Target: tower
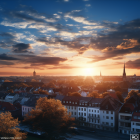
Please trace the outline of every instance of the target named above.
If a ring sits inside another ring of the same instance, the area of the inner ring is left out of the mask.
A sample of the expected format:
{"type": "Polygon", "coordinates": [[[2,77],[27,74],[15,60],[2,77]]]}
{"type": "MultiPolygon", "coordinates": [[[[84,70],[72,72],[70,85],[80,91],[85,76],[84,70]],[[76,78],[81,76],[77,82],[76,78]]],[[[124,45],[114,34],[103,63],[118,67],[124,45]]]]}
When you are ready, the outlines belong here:
{"type": "Polygon", "coordinates": [[[124,63],[123,76],[123,81],[126,81],[126,76],[125,67],[125,63],[124,63]]]}
{"type": "Polygon", "coordinates": [[[34,69],[33,76],[36,76],[36,73],[34,69]]]}
{"type": "Polygon", "coordinates": [[[101,74],[101,70],[100,73],[100,78],[102,75],[101,74]]]}

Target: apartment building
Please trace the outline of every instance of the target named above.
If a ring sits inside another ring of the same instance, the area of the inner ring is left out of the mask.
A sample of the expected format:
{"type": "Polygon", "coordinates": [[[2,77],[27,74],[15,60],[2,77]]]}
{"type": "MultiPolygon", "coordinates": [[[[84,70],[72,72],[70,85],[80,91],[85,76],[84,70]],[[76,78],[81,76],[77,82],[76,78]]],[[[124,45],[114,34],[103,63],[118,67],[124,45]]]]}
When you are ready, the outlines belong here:
{"type": "Polygon", "coordinates": [[[131,126],[131,134],[136,134],[140,133],[140,103],[134,110],[133,115],[132,113],[131,126]]]}
{"type": "Polygon", "coordinates": [[[66,96],[62,99],[62,103],[65,107],[66,108],[67,108],[68,113],[71,113],[71,117],[74,117],[76,120],[78,117],[78,111],[79,101],[81,97],[67,96],[66,96]]]}
{"type": "Polygon", "coordinates": [[[100,106],[100,120],[101,126],[100,124],[101,129],[105,130],[114,131],[118,129],[118,112],[120,108],[122,105],[123,104],[119,101],[109,96],[107,96],[102,102],[100,106]]]}
{"type": "Polygon", "coordinates": [[[78,119],[80,123],[80,125],[84,126],[88,126],[88,105],[89,101],[93,98],[91,97],[82,97],[79,99],[78,114],[78,119]]]}

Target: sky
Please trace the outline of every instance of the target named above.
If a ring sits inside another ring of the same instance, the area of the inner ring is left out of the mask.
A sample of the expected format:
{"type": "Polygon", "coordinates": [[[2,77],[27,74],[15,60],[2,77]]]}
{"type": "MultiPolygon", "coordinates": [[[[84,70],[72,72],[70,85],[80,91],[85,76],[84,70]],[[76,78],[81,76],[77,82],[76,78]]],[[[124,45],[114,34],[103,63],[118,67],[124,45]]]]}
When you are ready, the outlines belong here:
{"type": "Polygon", "coordinates": [[[32,75],[33,71],[36,71],[37,75],[56,76],[64,76],[93,75],[100,75],[100,71],[103,76],[111,75],[116,75],[121,76],[123,73],[124,62],[126,66],[126,75],[140,75],[140,12],[139,8],[140,2],[139,0],[11,0],[1,0],[0,3],[0,76],[27,76],[32,75]]]}

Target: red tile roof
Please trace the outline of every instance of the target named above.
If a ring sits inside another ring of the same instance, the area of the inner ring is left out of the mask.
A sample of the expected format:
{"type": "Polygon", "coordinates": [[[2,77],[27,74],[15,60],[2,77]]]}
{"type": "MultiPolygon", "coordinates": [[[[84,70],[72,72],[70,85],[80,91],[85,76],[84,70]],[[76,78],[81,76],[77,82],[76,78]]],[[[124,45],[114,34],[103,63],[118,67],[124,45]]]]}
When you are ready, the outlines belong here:
{"type": "Polygon", "coordinates": [[[113,98],[119,100],[116,94],[117,93],[109,93],[111,92],[107,93],[113,98]]]}
{"type": "Polygon", "coordinates": [[[15,106],[12,104],[8,102],[2,102],[2,101],[0,101],[0,110],[3,110],[3,111],[12,111],[12,110],[16,110],[15,106]],[[5,109],[4,108],[5,108],[5,109]],[[3,109],[4,109],[4,110],[3,109]]]}

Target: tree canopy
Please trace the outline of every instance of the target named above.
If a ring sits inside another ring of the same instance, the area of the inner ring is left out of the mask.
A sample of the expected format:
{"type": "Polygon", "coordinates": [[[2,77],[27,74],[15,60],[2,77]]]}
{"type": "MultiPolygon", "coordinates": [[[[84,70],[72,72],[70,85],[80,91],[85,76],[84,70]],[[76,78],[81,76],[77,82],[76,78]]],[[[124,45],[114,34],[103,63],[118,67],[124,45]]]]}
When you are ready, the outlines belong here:
{"type": "Polygon", "coordinates": [[[70,114],[67,114],[67,110],[61,103],[61,101],[53,99],[48,99],[45,97],[37,100],[37,104],[35,108],[31,111],[29,116],[28,114],[23,122],[27,124],[30,128],[44,132],[45,132],[44,137],[45,135],[45,138],[50,140],[51,139],[56,139],[60,138],[62,134],[65,134],[70,126],[72,126],[74,119],[75,118],[70,118],[70,114]]]}
{"type": "Polygon", "coordinates": [[[100,94],[96,91],[94,91],[90,93],[89,92],[88,97],[100,98],[100,94]]]}
{"type": "Polygon", "coordinates": [[[137,90],[131,90],[128,94],[127,96],[124,100],[125,103],[131,96],[136,95],[140,96],[139,91],[137,90]]]}
{"type": "Polygon", "coordinates": [[[22,139],[26,139],[26,133],[19,132],[20,129],[16,127],[17,125],[18,127],[19,123],[18,119],[14,119],[11,114],[10,112],[5,112],[7,113],[1,113],[0,116],[0,137],[20,137],[22,139]]]}
{"type": "Polygon", "coordinates": [[[115,92],[117,96],[122,103],[124,102],[124,100],[122,96],[122,92],[118,91],[116,92],[115,92]]]}
{"type": "Polygon", "coordinates": [[[69,93],[69,96],[72,96],[81,97],[81,94],[78,92],[72,92],[74,93],[69,93]]]}

